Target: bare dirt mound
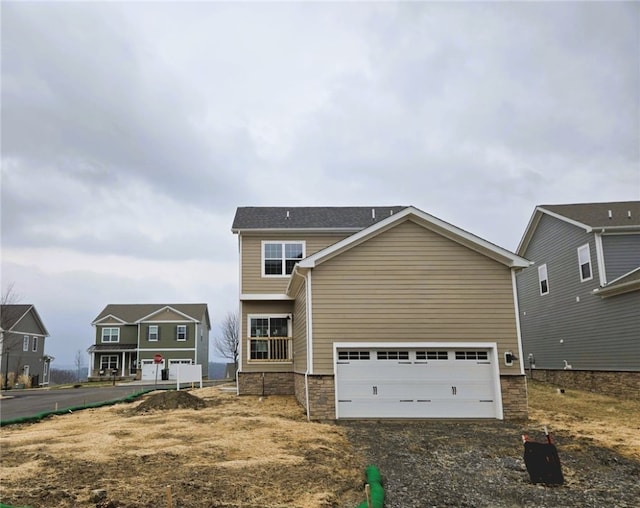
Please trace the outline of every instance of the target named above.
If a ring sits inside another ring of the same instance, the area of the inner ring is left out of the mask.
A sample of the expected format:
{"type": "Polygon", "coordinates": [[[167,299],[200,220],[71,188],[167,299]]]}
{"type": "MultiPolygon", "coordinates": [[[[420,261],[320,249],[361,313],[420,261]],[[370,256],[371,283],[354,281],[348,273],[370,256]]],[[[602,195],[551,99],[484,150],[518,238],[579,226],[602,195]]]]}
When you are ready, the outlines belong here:
{"type": "Polygon", "coordinates": [[[191,394],[185,391],[179,391],[171,390],[150,395],[133,410],[137,413],[143,413],[156,410],[191,409],[195,410],[207,407],[207,403],[202,399],[191,394]]]}

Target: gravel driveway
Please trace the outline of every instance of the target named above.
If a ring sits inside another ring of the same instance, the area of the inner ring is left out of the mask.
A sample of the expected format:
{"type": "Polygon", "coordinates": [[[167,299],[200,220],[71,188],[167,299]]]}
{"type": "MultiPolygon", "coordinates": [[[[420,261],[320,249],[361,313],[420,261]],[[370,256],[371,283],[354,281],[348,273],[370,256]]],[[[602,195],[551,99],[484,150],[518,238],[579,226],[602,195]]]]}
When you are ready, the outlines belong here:
{"type": "Polygon", "coordinates": [[[423,421],[419,422],[353,422],[341,422],[352,444],[364,453],[368,461],[378,466],[383,476],[386,508],[471,507],[578,507],[583,508],[640,507],[640,462],[625,458],[607,449],[595,447],[589,440],[560,434],[553,436],[561,462],[565,481],[563,486],[532,485],[523,458],[522,434],[527,432],[532,440],[545,442],[543,430],[523,427],[527,423],[490,421],[480,422],[423,421]]]}

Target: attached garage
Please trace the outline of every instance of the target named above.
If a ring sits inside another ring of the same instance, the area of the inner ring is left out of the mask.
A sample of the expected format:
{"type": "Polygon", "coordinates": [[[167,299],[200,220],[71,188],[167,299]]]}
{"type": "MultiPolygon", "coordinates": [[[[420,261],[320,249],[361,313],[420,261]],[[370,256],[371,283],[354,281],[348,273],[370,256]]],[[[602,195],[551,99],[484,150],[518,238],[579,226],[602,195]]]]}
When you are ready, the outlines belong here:
{"type": "Polygon", "coordinates": [[[154,360],[150,359],[142,359],[141,362],[141,379],[146,381],[150,381],[161,380],[161,372],[164,368],[165,360],[164,360],[159,364],[154,363],[154,360]]]}
{"type": "Polygon", "coordinates": [[[502,419],[502,409],[496,343],[432,343],[391,343],[335,343],[334,349],[336,404],[336,418],[493,418],[502,419]]]}

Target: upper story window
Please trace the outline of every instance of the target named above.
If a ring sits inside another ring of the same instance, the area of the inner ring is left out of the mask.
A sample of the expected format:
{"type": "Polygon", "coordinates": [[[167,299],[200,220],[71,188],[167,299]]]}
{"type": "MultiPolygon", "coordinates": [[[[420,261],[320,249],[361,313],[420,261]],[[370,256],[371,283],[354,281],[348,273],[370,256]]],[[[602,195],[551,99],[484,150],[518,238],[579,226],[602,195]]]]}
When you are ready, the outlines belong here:
{"type": "Polygon", "coordinates": [[[29,351],[29,345],[30,341],[29,336],[24,336],[23,339],[23,351],[29,351]]]}
{"type": "Polygon", "coordinates": [[[176,330],[176,339],[179,341],[186,341],[187,339],[187,325],[177,325],[176,330]]]}
{"type": "Polygon", "coordinates": [[[38,347],[38,337],[33,336],[32,347],[32,351],[35,352],[37,351],[38,347]]]}
{"type": "Polygon", "coordinates": [[[548,265],[544,264],[538,267],[539,290],[541,295],[549,294],[549,287],[547,271],[547,266],[548,265]]]}
{"type": "Polygon", "coordinates": [[[150,325],[149,324],[147,337],[149,341],[158,341],[159,337],[159,329],[158,325],[150,325]]]}
{"type": "Polygon", "coordinates": [[[289,335],[288,325],[289,321],[287,317],[250,317],[250,337],[288,337],[289,335]]]}
{"type": "Polygon", "coordinates": [[[285,276],[291,274],[296,263],[303,259],[305,256],[304,252],[305,248],[304,242],[265,242],[262,242],[262,266],[263,276],[285,276]]]}
{"type": "Polygon", "coordinates": [[[119,328],[115,328],[107,327],[102,329],[102,342],[119,342],[119,328]]]}
{"type": "Polygon", "coordinates": [[[581,282],[583,282],[592,279],[592,274],[589,243],[578,248],[578,257],[580,273],[580,278],[581,282]]]}

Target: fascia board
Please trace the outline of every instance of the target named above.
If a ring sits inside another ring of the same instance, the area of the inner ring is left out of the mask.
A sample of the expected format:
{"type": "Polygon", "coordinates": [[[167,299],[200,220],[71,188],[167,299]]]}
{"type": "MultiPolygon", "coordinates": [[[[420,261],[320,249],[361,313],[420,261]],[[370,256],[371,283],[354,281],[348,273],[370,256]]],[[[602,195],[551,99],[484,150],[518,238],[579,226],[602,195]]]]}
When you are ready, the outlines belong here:
{"type": "Polygon", "coordinates": [[[96,325],[110,318],[123,324],[128,324],[127,322],[116,316],[112,314],[110,314],[98,320],[93,321],[91,324],[95,326],[96,325]]]}
{"type": "Polygon", "coordinates": [[[243,301],[290,301],[294,299],[286,294],[274,293],[276,294],[259,294],[251,294],[245,293],[240,295],[240,300],[243,301]]]}
{"type": "Polygon", "coordinates": [[[16,333],[23,333],[21,332],[17,332],[14,330],[15,326],[19,324],[22,319],[28,314],[31,309],[31,305],[19,318],[15,320],[12,326],[8,329],[6,331],[11,333],[15,332],[16,333]]]}
{"type": "MultiPolygon", "coordinates": [[[[177,310],[169,305],[165,305],[165,306],[135,321],[134,324],[138,324],[144,322],[148,320],[152,317],[166,310],[170,310],[184,317],[186,320],[194,322],[199,322],[198,319],[188,315],[183,312],[177,310]]],[[[166,322],[172,322],[172,320],[166,322]]]]}
{"type": "Polygon", "coordinates": [[[537,206],[525,230],[525,232],[519,245],[516,251],[518,255],[523,255],[534,233],[543,214],[545,214],[584,230],[588,233],[593,231],[593,228],[590,226],[557,213],[551,211],[543,207],[537,206]]]}
{"type": "Polygon", "coordinates": [[[537,207],[532,214],[526,227],[524,233],[516,250],[516,253],[519,255],[524,256],[532,237],[539,222],[541,217],[542,212],[537,207]]]}
{"type": "Polygon", "coordinates": [[[594,289],[593,294],[600,296],[604,298],[621,294],[635,291],[640,290],[640,281],[635,280],[624,283],[618,284],[612,287],[608,286],[608,287],[594,289]]]}
{"type": "Polygon", "coordinates": [[[25,317],[28,313],[32,312],[37,323],[43,333],[41,334],[34,334],[31,332],[28,333],[31,335],[35,335],[39,337],[48,337],[49,333],[43,323],[34,305],[30,305],[27,309],[14,323],[6,332],[13,333],[22,334],[27,332],[22,332],[17,330],[16,327],[25,317]]]}
{"type": "Polygon", "coordinates": [[[611,235],[629,233],[636,233],[640,232],[640,225],[628,225],[626,226],[594,226],[593,230],[598,230],[600,234],[605,235],[611,235]]]}
{"type": "Polygon", "coordinates": [[[551,211],[542,207],[538,207],[537,209],[546,214],[557,219],[573,225],[579,228],[583,229],[588,233],[594,229],[590,226],[581,222],[574,220],[560,214],[551,211]]]}
{"type": "Polygon", "coordinates": [[[432,229],[437,233],[510,267],[524,268],[532,265],[529,261],[511,252],[433,216],[413,207],[408,207],[391,216],[336,243],[299,262],[298,266],[302,268],[312,268],[335,255],[343,250],[354,246],[395,224],[409,217],[415,217],[423,221],[428,229],[432,229]]]}
{"type": "Polygon", "coordinates": [[[43,333],[43,335],[41,336],[48,337],[49,333],[46,328],[35,307],[35,306],[32,305],[30,310],[32,310],[37,321],[43,333]]]}

